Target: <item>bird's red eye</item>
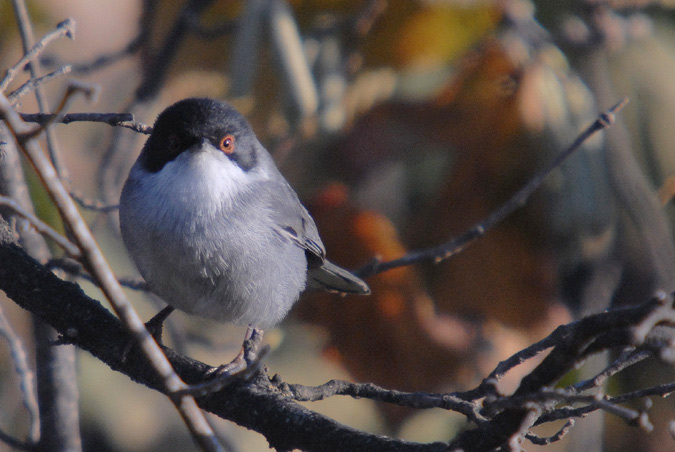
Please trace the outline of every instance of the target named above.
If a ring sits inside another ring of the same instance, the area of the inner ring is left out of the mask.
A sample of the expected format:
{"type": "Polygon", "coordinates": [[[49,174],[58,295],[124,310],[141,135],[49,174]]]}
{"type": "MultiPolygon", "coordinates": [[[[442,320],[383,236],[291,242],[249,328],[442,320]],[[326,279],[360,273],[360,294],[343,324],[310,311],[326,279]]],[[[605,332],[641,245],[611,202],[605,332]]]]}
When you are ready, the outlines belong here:
{"type": "Polygon", "coordinates": [[[235,137],[232,135],[228,134],[221,139],[219,145],[220,145],[220,149],[227,154],[232,154],[230,153],[234,152],[235,146],[235,137]]]}

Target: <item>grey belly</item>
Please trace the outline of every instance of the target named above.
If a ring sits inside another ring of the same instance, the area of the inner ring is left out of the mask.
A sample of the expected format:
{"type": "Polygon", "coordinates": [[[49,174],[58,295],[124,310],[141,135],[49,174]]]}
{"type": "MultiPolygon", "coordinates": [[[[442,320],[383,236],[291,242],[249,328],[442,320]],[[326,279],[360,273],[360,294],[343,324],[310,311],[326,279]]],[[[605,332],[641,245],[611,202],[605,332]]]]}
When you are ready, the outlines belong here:
{"type": "Polygon", "coordinates": [[[279,322],[295,302],[305,286],[307,265],[303,249],[275,238],[264,240],[257,240],[253,246],[238,242],[227,241],[230,245],[226,251],[212,241],[202,240],[197,242],[211,244],[206,247],[185,247],[178,249],[166,244],[157,244],[154,248],[164,255],[159,261],[173,262],[173,265],[159,266],[142,272],[151,288],[169,304],[182,311],[212,319],[240,324],[252,324],[261,328],[267,328],[279,322]]]}

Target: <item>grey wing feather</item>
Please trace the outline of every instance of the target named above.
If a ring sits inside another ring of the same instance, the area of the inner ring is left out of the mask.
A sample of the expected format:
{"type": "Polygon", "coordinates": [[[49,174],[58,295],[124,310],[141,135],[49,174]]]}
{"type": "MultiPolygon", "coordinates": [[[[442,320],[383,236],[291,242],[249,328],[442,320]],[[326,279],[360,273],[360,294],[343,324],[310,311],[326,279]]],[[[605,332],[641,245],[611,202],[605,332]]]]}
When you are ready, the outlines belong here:
{"type": "Polygon", "coordinates": [[[290,240],[309,254],[308,258],[312,264],[321,264],[325,259],[325,248],[319,236],[315,223],[307,211],[300,202],[296,194],[288,184],[277,183],[268,188],[263,192],[268,194],[268,208],[274,225],[277,229],[278,233],[290,240]]]}
{"type": "Polygon", "coordinates": [[[349,294],[357,294],[366,295],[370,294],[370,289],[366,283],[346,270],[334,264],[327,260],[320,267],[308,268],[308,280],[307,284],[309,289],[318,289],[333,292],[349,294]]]}
{"type": "Polygon", "coordinates": [[[299,200],[296,194],[288,184],[280,184],[273,190],[265,191],[272,194],[274,199],[270,199],[274,204],[270,210],[273,214],[274,224],[279,228],[278,232],[288,238],[305,251],[308,265],[308,273],[307,288],[316,289],[342,293],[359,294],[370,294],[370,289],[366,283],[349,272],[329,262],[325,257],[325,248],[320,238],[318,230],[314,221],[299,200]]]}

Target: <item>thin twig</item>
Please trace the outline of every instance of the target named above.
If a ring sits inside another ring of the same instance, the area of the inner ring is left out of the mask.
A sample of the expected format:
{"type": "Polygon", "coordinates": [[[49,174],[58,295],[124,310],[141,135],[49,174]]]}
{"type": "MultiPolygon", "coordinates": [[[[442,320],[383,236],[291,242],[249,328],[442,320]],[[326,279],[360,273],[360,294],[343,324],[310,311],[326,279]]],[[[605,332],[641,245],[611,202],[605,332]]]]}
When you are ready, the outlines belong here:
{"type": "Polygon", "coordinates": [[[121,49],[107,54],[99,55],[92,61],[72,64],[73,72],[79,75],[85,75],[100,70],[125,58],[130,57],[139,50],[143,41],[140,37],[144,35],[140,34],[133,39],[125,46],[121,49]]]}
{"type": "MultiPolygon", "coordinates": [[[[33,44],[34,40],[31,22],[25,0],[12,0],[15,15],[24,54],[29,52],[33,44]]],[[[50,129],[46,129],[45,138],[48,153],[58,176],[65,180],[69,177],[62,161],[54,132],[50,129]]],[[[39,112],[44,113],[50,110],[48,101],[40,83],[37,83],[34,89],[39,112]]],[[[27,64],[31,79],[38,79],[40,72],[39,60],[27,64]]],[[[72,30],[68,36],[72,38],[74,35],[75,22],[70,18],[68,22],[72,30]]]]}
{"type": "Polygon", "coordinates": [[[74,39],[75,24],[74,20],[69,18],[58,24],[55,30],[47,34],[22,57],[15,65],[8,69],[4,77],[0,83],[0,91],[4,92],[8,86],[13,80],[19,72],[23,70],[26,66],[37,58],[51,42],[61,37],[66,36],[71,39],[74,39]]]}
{"type": "Polygon", "coordinates": [[[32,132],[33,136],[37,136],[44,131],[48,130],[51,124],[55,122],[61,122],[61,120],[65,115],[67,110],[77,94],[84,94],[88,100],[92,101],[96,99],[100,90],[99,86],[94,84],[72,80],[68,84],[67,88],[53,114],[49,120],[42,124],[32,132]]]}
{"type": "MultiPolygon", "coordinates": [[[[119,123],[133,121],[134,119],[133,115],[129,113],[69,113],[62,116],[58,122],[64,124],[68,124],[72,122],[101,122],[113,126],[119,125],[119,123]]],[[[35,123],[43,125],[47,122],[54,122],[56,114],[40,113],[30,114],[22,113],[20,115],[25,122],[35,123]]]]}
{"type": "MultiPolygon", "coordinates": [[[[599,409],[623,419],[631,425],[637,425],[650,431],[652,427],[645,415],[639,411],[619,405],[620,399],[599,395],[582,395],[566,390],[541,388],[538,392],[526,395],[517,395],[505,397],[485,403],[486,409],[497,412],[508,409],[512,410],[534,406],[541,408],[545,406],[564,403],[570,405],[581,403],[587,403],[586,407],[591,411],[599,409]]],[[[650,393],[646,394],[641,391],[624,395],[628,397],[624,401],[632,400],[654,394],[655,388],[648,388],[650,393]]],[[[537,425],[542,417],[541,413],[532,425],[537,425]]],[[[669,388],[665,390],[669,392],[673,390],[669,388]]],[[[675,388],[675,382],[671,385],[675,388]]]]}
{"type": "Polygon", "coordinates": [[[612,125],[615,120],[615,114],[627,104],[629,99],[625,98],[616,104],[605,113],[600,114],[596,121],[581,133],[568,148],[555,158],[549,165],[538,172],[519,190],[508,200],[484,219],[462,235],[434,248],[418,251],[412,251],[400,258],[389,261],[372,263],[354,273],[361,277],[365,277],[386,271],[391,269],[431,260],[438,263],[460,252],[513,212],[524,205],[528,199],[539,187],[544,181],[547,176],[557,168],[587,140],[595,133],[612,125]]]}
{"type": "Polygon", "coordinates": [[[493,394],[496,392],[497,384],[509,370],[538,355],[547,349],[555,346],[559,337],[563,335],[563,330],[565,330],[571,325],[565,325],[557,328],[552,334],[520,351],[500,362],[497,366],[481,383],[478,387],[472,390],[461,393],[460,397],[465,400],[475,400],[483,397],[487,394],[493,394]]]}
{"type": "Polygon", "coordinates": [[[119,209],[119,204],[107,204],[102,202],[98,200],[91,200],[86,198],[79,192],[75,191],[71,191],[70,194],[73,199],[82,207],[88,210],[90,210],[103,213],[107,213],[115,211],[119,209]]]}
{"type": "Polygon", "coordinates": [[[15,370],[20,380],[20,385],[22,397],[22,401],[29,415],[30,426],[29,435],[29,442],[34,444],[39,440],[40,434],[40,425],[39,410],[37,398],[35,391],[34,375],[29,366],[27,356],[21,340],[15,333],[0,307],[0,336],[4,337],[8,344],[15,370]]]}
{"type": "Polygon", "coordinates": [[[417,392],[405,392],[386,389],[371,383],[357,383],[341,380],[332,380],[324,384],[315,387],[296,384],[288,384],[281,382],[280,378],[276,377],[273,382],[277,384],[281,390],[288,393],[297,401],[319,401],[337,395],[346,395],[355,398],[365,398],[402,406],[419,409],[440,408],[457,412],[463,414],[476,423],[480,422],[485,419],[478,414],[480,406],[457,397],[455,393],[445,394],[417,392]]]}
{"type": "Polygon", "coordinates": [[[19,98],[35,90],[41,85],[54,79],[69,73],[71,70],[71,66],[67,65],[43,76],[30,79],[7,96],[12,105],[16,104],[19,98]]]}
{"type": "Polygon", "coordinates": [[[625,351],[612,363],[604,369],[598,374],[592,378],[579,382],[569,387],[569,389],[580,392],[599,387],[610,377],[623,370],[647,358],[653,354],[645,349],[636,351],[633,347],[631,350],[625,351]]]}
{"type": "Polygon", "coordinates": [[[152,127],[140,122],[136,121],[123,121],[115,125],[122,127],[127,128],[136,132],[148,135],[152,133],[152,127]]]}
{"type": "Polygon", "coordinates": [[[15,200],[2,195],[0,195],[0,204],[8,207],[16,213],[27,220],[38,232],[50,238],[68,253],[72,258],[79,258],[81,255],[79,248],[65,237],[60,234],[50,226],[31,213],[22,208],[15,200]]]}
{"type": "Polygon", "coordinates": [[[672,382],[647,388],[608,398],[608,400],[617,403],[623,403],[645,397],[650,396],[654,396],[669,397],[675,390],[675,382],[672,382]]]}
{"type": "MultiPolygon", "coordinates": [[[[480,426],[489,424],[500,413],[509,410],[527,409],[537,403],[543,411],[535,424],[579,416],[600,409],[618,416],[631,423],[649,428],[648,419],[640,412],[623,407],[618,404],[640,398],[655,395],[665,396],[675,390],[675,383],[669,383],[614,397],[596,395],[580,394],[575,388],[555,389],[535,386],[534,382],[544,383],[553,381],[563,376],[568,370],[584,361],[587,355],[599,352],[601,348],[636,346],[640,344],[631,342],[634,338],[629,332],[645,324],[656,325],[668,320],[672,309],[672,305],[659,303],[658,299],[640,307],[624,308],[591,316],[556,329],[550,336],[504,361],[474,390],[447,394],[419,393],[407,393],[389,390],[368,383],[362,384],[336,380],[314,387],[283,383],[277,376],[271,381],[284,393],[299,401],[314,401],[337,395],[346,395],[357,398],[361,397],[402,406],[417,408],[441,408],[460,412],[480,426]],[[541,351],[553,347],[551,354],[557,354],[560,361],[551,362],[549,367],[558,367],[554,377],[545,362],[525,379],[531,380],[512,396],[500,396],[496,390],[496,382],[505,372],[541,351]],[[555,408],[559,404],[571,404],[586,403],[584,407],[573,409],[569,407],[555,408]],[[615,340],[605,340],[612,333],[626,343],[615,340]],[[540,377],[533,373],[544,373],[540,377]]],[[[598,379],[611,376],[628,367],[629,363],[635,362],[643,355],[627,353],[622,363],[616,362],[605,370],[598,379]]],[[[564,435],[562,430],[556,437],[564,435]]]]}
{"type": "Polygon", "coordinates": [[[169,68],[177,53],[178,48],[185,38],[190,30],[190,25],[199,14],[213,2],[213,0],[189,0],[184,6],[178,16],[171,29],[167,34],[161,47],[152,57],[151,63],[144,74],[142,83],[138,88],[136,92],[136,99],[142,102],[146,101],[154,97],[164,82],[169,68]]]}
{"type": "Polygon", "coordinates": [[[32,445],[21,441],[15,438],[1,430],[0,431],[0,441],[6,444],[14,449],[28,451],[34,451],[35,447],[32,445]]]}
{"type": "Polygon", "coordinates": [[[541,445],[543,446],[551,444],[560,440],[564,438],[574,426],[576,421],[573,419],[569,419],[559,431],[554,435],[549,437],[543,438],[538,436],[531,433],[527,434],[526,437],[529,441],[536,445],[541,445]]]}
{"type": "MultiPolygon", "coordinates": [[[[537,421],[535,425],[539,425],[563,419],[566,419],[575,417],[580,418],[601,408],[594,400],[593,402],[583,406],[575,408],[567,406],[558,408],[548,413],[543,414],[537,421]]],[[[666,397],[675,390],[674,383],[669,385],[662,385],[648,388],[642,391],[626,394],[612,398],[608,397],[602,402],[604,405],[603,410],[608,406],[605,404],[615,404],[627,402],[648,396],[657,396],[666,397]]],[[[630,420],[635,420],[637,412],[634,412],[629,416],[630,420]]]]}
{"type": "MultiPolygon", "coordinates": [[[[97,284],[96,280],[91,275],[87,273],[79,262],[75,260],[67,258],[52,258],[45,265],[45,267],[51,270],[58,269],[62,270],[68,274],[85,280],[95,285],[97,284]]],[[[120,285],[133,290],[150,292],[150,291],[145,281],[137,278],[118,278],[120,285]]]]}

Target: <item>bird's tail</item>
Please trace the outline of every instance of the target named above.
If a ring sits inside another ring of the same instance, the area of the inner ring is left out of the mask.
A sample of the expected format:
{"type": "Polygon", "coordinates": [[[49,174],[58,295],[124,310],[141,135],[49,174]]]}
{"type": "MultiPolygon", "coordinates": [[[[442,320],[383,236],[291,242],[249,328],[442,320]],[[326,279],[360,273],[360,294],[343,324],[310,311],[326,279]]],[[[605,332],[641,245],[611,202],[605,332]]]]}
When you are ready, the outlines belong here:
{"type": "Polygon", "coordinates": [[[370,294],[370,289],[366,283],[346,270],[333,264],[326,259],[320,267],[309,268],[308,275],[307,287],[311,289],[348,294],[357,294],[366,295],[370,294]]]}

